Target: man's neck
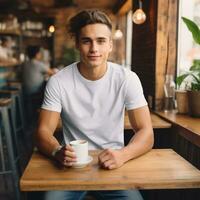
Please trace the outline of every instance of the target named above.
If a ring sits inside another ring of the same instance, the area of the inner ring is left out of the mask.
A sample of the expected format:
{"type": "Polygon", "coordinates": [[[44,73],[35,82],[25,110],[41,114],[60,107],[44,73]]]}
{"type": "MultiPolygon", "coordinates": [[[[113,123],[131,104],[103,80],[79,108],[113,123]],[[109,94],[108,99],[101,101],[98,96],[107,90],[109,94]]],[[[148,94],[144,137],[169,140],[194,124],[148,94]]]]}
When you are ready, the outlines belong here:
{"type": "Polygon", "coordinates": [[[78,63],[78,69],[81,75],[87,79],[89,80],[93,80],[94,81],[99,79],[103,77],[107,70],[107,64],[106,64],[102,66],[94,67],[96,68],[85,67],[83,63],[78,63]]]}

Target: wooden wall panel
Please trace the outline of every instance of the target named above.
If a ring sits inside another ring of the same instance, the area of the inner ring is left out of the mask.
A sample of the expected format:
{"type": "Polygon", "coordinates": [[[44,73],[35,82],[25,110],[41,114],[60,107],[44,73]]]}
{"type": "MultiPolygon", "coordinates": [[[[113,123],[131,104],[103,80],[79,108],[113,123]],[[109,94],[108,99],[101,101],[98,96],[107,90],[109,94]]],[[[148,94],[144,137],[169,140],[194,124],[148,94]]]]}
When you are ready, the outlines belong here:
{"type": "Polygon", "coordinates": [[[176,66],[177,48],[177,28],[178,20],[177,22],[178,10],[178,1],[176,0],[159,0],[158,2],[157,23],[157,30],[156,51],[156,63],[155,68],[156,82],[155,105],[155,109],[158,110],[162,109],[164,92],[163,89],[163,85],[165,80],[165,76],[166,74],[170,74],[175,75],[176,66]]]}
{"type": "MultiPolygon", "coordinates": [[[[151,97],[153,101],[152,108],[158,110],[162,109],[162,104],[164,92],[163,91],[163,86],[165,78],[165,73],[175,74],[176,65],[177,47],[177,30],[178,0],[152,0],[150,1],[143,1],[143,9],[147,15],[147,19],[145,23],[141,25],[133,24],[132,59],[132,70],[136,72],[139,76],[143,85],[144,93],[148,101],[151,97]]],[[[133,1],[133,13],[138,7],[137,1],[133,1]]]]}
{"type": "MultiPolygon", "coordinates": [[[[144,24],[138,25],[137,25],[133,23],[133,30],[132,51],[132,70],[136,72],[138,75],[142,83],[144,91],[145,96],[147,100],[151,97],[154,98],[155,90],[155,59],[156,55],[155,53],[156,37],[157,5],[157,0],[155,1],[143,1],[143,9],[146,14],[147,18],[146,22],[144,24]]],[[[137,1],[133,1],[133,13],[139,6],[137,1]]],[[[151,106],[154,108],[154,105],[151,106]]]]}

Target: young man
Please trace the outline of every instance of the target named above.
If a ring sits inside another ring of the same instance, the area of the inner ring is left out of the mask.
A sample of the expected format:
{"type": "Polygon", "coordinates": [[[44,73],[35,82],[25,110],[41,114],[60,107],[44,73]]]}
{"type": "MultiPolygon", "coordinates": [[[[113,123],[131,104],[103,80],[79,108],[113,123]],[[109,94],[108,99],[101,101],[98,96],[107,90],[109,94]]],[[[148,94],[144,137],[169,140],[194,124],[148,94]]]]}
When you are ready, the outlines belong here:
{"type": "MultiPolygon", "coordinates": [[[[69,143],[73,139],[84,139],[88,141],[89,145],[89,149],[103,149],[99,156],[99,164],[103,167],[109,170],[121,167],[124,163],[145,153],[152,148],[154,139],[149,111],[145,98],[144,98],[141,84],[136,74],[116,64],[107,61],[108,56],[112,49],[112,39],[111,34],[112,26],[108,17],[102,12],[95,10],[87,10],[79,13],[71,19],[69,24],[70,32],[75,38],[76,46],[80,53],[80,62],[68,66],[53,76],[52,76],[47,85],[39,121],[39,125],[36,136],[37,145],[40,151],[49,156],[51,156],[65,166],[70,167],[76,161],[76,157],[69,143]],[[130,121],[135,133],[129,144],[124,147],[124,111],[126,107],[130,121]],[[63,126],[63,133],[65,145],[62,147],[53,135],[59,119],[61,115],[63,126]]],[[[97,199],[132,199],[137,200],[142,198],[139,192],[135,190],[133,191],[99,191],[93,192],[97,199]]],[[[69,191],[53,191],[46,193],[45,199],[82,199],[85,194],[84,191],[77,192],[69,191]]]]}

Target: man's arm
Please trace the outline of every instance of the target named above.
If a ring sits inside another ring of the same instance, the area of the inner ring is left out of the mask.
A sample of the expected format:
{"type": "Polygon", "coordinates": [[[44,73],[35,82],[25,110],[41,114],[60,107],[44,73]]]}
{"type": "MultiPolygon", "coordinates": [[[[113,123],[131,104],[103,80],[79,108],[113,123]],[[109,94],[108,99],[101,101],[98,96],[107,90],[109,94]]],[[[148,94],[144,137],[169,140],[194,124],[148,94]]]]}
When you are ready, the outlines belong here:
{"type": "Polygon", "coordinates": [[[128,145],[123,148],[119,150],[115,150],[109,149],[103,151],[99,156],[99,161],[101,165],[105,168],[112,169],[117,168],[121,166],[126,162],[131,159],[133,159],[147,152],[152,149],[154,141],[154,138],[152,126],[151,119],[149,111],[148,106],[145,106],[140,108],[128,111],[128,114],[131,125],[135,132],[135,134],[131,139],[128,145]]]}
{"type": "Polygon", "coordinates": [[[60,113],[52,111],[50,111],[42,109],[40,113],[39,122],[38,128],[35,135],[36,143],[36,145],[40,151],[48,156],[52,156],[63,165],[66,166],[72,166],[73,163],[76,162],[76,157],[74,151],[70,145],[68,145],[61,147],[59,143],[55,137],[54,136],[54,132],[57,126],[60,117],[60,113]],[[51,154],[56,150],[55,155],[51,154]]]}
{"type": "Polygon", "coordinates": [[[57,71],[57,69],[55,68],[48,68],[47,73],[49,76],[50,76],[56,73],[57,71]]]}
{"type": "Polygon", "coordinates": [[[148,107],[149,106],[145,106],[140,108],[128,111],[129,120],[135,133],[135,134],[131,139],[128,145],[122,149],[123,155],[124,153],[125,162],[129,160],[137,157],[147,152],[152,149],[154,142],[154,136],[153,131],[150,114],[148,107]]]}
{"type": "Polygon", "coordinates": [[[39,121],[37,130],[35,135],[36,145],[41,152],[49,156],[51,156],[52,153],[54,149],[58,148],[60,146],[58,141],[57,140],[54,136],[54,132],[56,128],[60,117],[60,113],[52,111],[50,111],[42,109],[40,113],[39,121]]]}

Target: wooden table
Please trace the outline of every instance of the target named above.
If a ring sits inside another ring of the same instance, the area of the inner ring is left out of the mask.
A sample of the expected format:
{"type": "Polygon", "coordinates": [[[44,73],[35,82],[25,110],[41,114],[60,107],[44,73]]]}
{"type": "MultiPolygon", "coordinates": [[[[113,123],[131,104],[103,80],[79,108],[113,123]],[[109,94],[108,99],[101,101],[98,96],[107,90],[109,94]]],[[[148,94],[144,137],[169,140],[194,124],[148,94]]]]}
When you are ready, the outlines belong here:
{"type": "Polygon", "coordinates": [[[84,168],[79,169],[69,168],[58,168],[53,161],[37,152],[34,153],[20,181],[20,186],[22,191],[37,191],[60,190],[121,190],[138,188],[136,189],[167,189],[190,188],[200,188],[200,171],[185,160],[171,149],[154,149],[146,154],[138,158],[128,162],[120,168],[113,170],[107,170],[103,169],[98,166],[97,156],[100,151],[91,151],[90,154],[94,158],[91,164],[84,168]]]}

